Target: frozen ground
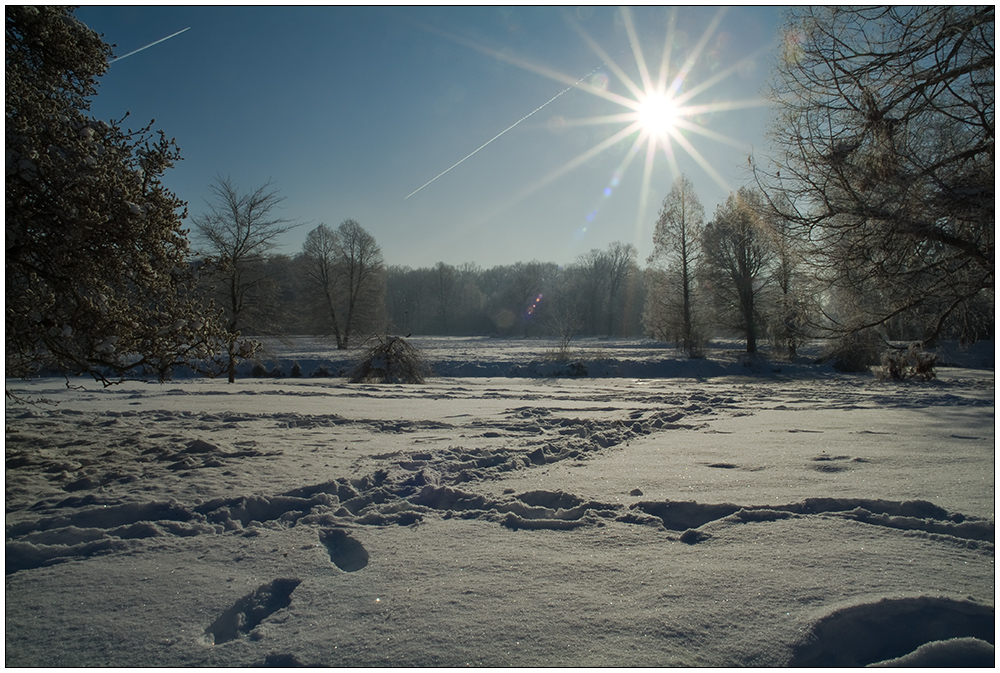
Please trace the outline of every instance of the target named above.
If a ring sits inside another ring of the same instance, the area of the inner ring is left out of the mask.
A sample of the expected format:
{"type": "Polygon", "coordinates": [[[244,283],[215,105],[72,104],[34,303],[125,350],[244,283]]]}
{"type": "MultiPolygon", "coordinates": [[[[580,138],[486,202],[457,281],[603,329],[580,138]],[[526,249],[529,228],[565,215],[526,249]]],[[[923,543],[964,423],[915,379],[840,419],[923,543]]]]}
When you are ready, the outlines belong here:
{"type": "MultiPolygon", "coordinates": [[[[540,378],[551,365],[531,340],[420,340],[440,376],[421,386],[351,385],[337,378],[206,380],[67,389],[63,380],[7,381],[8,389],[55,405],[6,406],[6,666],[229,666],[318,664],[332,666],[711,666],[858,665],[909,657],[895,663],[994,664],[994,395],[992,351],[962,356],[983,368],[942,368],[931,383],[887,383],[801,363],[743,365],[735,352],[717,351],[700,364],[678,359],[671,350],[627,342],[581,343],[590,378],[540,378]]],[[[278,364],[299,361],[304,373],[339,356],[300,342],[286,348],[278,364]]]]}

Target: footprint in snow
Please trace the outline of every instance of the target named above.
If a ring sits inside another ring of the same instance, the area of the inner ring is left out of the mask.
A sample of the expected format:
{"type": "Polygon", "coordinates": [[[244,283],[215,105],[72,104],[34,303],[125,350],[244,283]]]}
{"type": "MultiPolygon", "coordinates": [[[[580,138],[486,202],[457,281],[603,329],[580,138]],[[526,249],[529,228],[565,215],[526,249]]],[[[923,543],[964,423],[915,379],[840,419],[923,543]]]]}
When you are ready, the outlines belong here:
{"type": "Polygon", "coordinates": [[[319,539],[328,551],[331,561],[340,569],[346,572],[354,572],[363,568],[368,564],[369,558],[368,552],[360,542],[353,538],[345,531],[341,529],[328,529],[320,532],[319,539]]]}

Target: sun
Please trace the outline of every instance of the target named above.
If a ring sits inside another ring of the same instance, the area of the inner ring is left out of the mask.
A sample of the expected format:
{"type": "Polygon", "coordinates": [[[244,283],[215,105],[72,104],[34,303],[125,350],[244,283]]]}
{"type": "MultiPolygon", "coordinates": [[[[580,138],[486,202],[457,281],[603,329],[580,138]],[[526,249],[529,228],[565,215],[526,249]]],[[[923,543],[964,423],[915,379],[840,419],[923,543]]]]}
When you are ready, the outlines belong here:
{"type": "Polygon", "coordinates": [[[670,96],[664,93],[654,91],[643,95],[642,100],[638,101],[636,113],[636,119],[643,131],[654,137],[663,138],[674,133],[675,123],[681,111],[675,100],[670,96]]]}

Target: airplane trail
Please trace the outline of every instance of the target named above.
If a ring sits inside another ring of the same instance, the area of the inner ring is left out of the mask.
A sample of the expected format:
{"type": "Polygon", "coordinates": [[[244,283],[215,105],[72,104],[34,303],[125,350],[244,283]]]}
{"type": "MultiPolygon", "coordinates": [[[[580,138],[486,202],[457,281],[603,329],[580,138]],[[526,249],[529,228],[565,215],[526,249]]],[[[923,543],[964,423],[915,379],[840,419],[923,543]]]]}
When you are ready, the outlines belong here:
{"type": "Polygon", "coordinates": [[[408,199],[449,172],[496,140],[509,131],[572,89],[578,84],[599,70],[607,64],[602,62],[602,64],[580,78],[572,85],[564,89],[548,100],[484,143],[473,151],[445,170],[440,173],[424,184],[406,196],[404,200],[408,199]]]}
{"type": "Polygon", "coordinates": [[[177,32],[160,39],[140,48],[119,57],[112,59],[109,63],[114,63],[144,50],[156,45],[180,34],[190,29],[190,26],[177,32]]]}

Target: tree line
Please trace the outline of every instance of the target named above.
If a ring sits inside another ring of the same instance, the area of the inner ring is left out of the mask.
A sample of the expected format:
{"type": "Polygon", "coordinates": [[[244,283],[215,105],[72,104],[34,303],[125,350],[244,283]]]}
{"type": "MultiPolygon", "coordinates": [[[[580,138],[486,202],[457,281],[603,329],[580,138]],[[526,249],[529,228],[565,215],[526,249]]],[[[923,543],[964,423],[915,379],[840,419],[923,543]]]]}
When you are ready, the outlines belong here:
{"type": "Polygon", "coordinates": [[[375,334],[538,336],[554,334],[616,336],[637,336],[642,333],[641,312],[644,288],[635,246],[615,242],[605,250],[593,250],[566,267],[536,261],[484,268],[472,263],[455,266],[440,262],[428,269],[386,265],[377,240],[355,220],[347,219],[335,228],[322,223],[308,232],[300,252],[293,255],[272,253],[275,236],[287,231],[288,223],[272,217],[272,209],[281,199],[270,184],[245,195],[227,178],[220,177],[213,189],[218,201],[208,214],[194,219],[193,240],[206,261],[198,283],[214,304],[223,307],[230,333],[251,336],[316,335],[326,337],[340,350],[355,347],[375,334]]]}
{"type": "Polygon", "coordinates": [[[297,224],[275,215],[282,196],[270,182],[246,193],[225,176],[216,179],[209,208],[185,230],[186,205],[159,180],[181,156],[175,142],[146,124],[135,130],[88,116],[89,100],[108,64],[112,49],[64,7],[6,7],[6,375],[29,377],[44,371],[90,374],[105,382],[137,369],[162,378],[180,363],[234,379],[236,362],[254,356],[257,336],[302,333],[328,335],[338,348],[351,348],[375,333],[546,335],[648,336],[673,342],[694,358],[715,333],[739,334],[751,353],[767,340],[793,357],[804,339],[834,336],[844,352],[867,358],[895,339],[929,344],[952,336],[966,343],[994,336],[995,176],[994,7],[795,7],[787,11],[770,94],[774,113],[769,154],[748,157],[750,178],[708,218],[689,179],[680,175],[664,199],[654,233],[654,252],[641,268],[634,246],[620,243],[582,255],[565,267],[536,261],[483,269],[471,264],[416,269],[386,266],[376,240],[355,220],[312,228],[297,255],[276,255],[277,239],[297,224]]]}

